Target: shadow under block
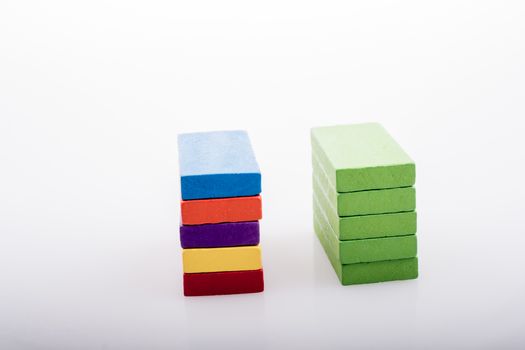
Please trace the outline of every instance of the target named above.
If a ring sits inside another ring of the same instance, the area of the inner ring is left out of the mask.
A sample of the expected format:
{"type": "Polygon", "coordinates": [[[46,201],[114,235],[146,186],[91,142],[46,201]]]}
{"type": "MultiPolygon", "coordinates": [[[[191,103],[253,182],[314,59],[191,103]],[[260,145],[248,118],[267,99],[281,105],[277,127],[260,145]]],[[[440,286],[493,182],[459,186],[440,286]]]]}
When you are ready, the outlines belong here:
{"type": "Polygon", "coordinates": [[[335,186],[330,183],[326,173],[319,165],[320,164],[313,158],[313,185],[318,193],[323,193],[325,197],[332,205],[337,212],[338,216],[348,216],[378,214],[414,211],[416,207],[416,191],[414,187],[406,187],[386,189],[358,191],[353,192],[339,193],[335,191],[335,186]]]}
{"type": "Polygon", "coordinates": [[[180,134],[178,138],[180,174],[181,178],[181,196],[183,200],[211,198],[219,198],[258,195],[261,191],[261,177],[260,170],[252,149],[248,135],[245,131],[218,131],[216,132],[207,132],[180,134]]]}
{"type": "Polygon", "coordinates": [[[337,192],[347,192],[377,189],[407,187],[415,185],[415,165],[413,161],[380,124],[374,123],[343,125],[312,128],[311,135],[312,153],[316,155],[328,175],[330,182],[334,184],[337,192]]]}
{"type": "Polygon", "coordinates": [[[393,260],[405,258],[409,258],[417,256],[417,240],[416,235],[411,235],[390,237],[361,239],[343,241],[339,240],[326,220],[320,211],[316,211],[314,215],[314,225],[316,230],[321,234],[332,249],[335,258],[342,264],[351,264],[355,263],[388,260],[393,260]]]}
{"type": "Polygon", "coordinates": [[[417,215],[415,211],[410,212],[364,215],[344,217],[339,217],[336,212],[324,195],[317,192],[314,186],[314,202],[318,204],[314,206],[314,212],[322,209],[323,212],[339,240],[344,240],[374,238],[415,234],[417,231],[417,215]]]}
{"type": "Polygon", "coordinates": [[[184,296],[190,296],[221,295],[229,294],[252,293],[262,292],[264,289],[264,284],[263,269],[256,270],[223,272],[199,273],[185,273],[183,278],[184,284],[184,296]]]}
{"type": "Polygon", "coordinates": [[[324,250],[342,285],[346,285],[370,283],[382,282],[400,280],[414,279],[418,277],[418,261],[417,257],[393,260],[389,260],[370,262],[357,263],[353,264],[343,264],[335,257],[334,248],[325,237],[317,225],[314,225],[316,234],[324,250]]]}
{"type": "Polygon", "coordinates": [[[209,248],[201,248],[183,249],[182,253],[183,263],[183,273],[199,273],[208,272],[231,271],[257,270],[262,268],[261,250],[259,246],[243,246],[241,247],[209,248]]]}
{"type": "Polygon", "coordinates": [[[232,222],[255,221],[262,219],[262,209],[261,198],[258,194],[257,196],[245,197],[220,198],[216,199],[186,200],[181,200],[181,220],[183,225],[195,225],[232,222]]]}
{"type": "Polygon", "coordinates": [[[260,236],[259,221],[252,221],[248,222],[224,223],[215,224],[193,225],[180,225],[180,241],[183,248],[208,248],[219,247],[242,246],[255,245],[259,244],[260,236]]]}

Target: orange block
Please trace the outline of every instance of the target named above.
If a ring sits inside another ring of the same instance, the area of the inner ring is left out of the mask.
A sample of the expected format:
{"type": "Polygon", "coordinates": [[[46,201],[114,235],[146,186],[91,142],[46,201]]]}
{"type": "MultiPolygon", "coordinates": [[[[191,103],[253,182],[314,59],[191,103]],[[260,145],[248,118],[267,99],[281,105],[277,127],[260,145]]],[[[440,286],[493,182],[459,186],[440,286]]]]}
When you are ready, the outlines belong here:
{"type": "Polygon", "coordinates": [[[215,199],[181,200],[181,220],[183,225],[193,225],[229,222],[256,221],[262,218],[262,207],[260,194],[256,196],[223,198],[215,199]]]}

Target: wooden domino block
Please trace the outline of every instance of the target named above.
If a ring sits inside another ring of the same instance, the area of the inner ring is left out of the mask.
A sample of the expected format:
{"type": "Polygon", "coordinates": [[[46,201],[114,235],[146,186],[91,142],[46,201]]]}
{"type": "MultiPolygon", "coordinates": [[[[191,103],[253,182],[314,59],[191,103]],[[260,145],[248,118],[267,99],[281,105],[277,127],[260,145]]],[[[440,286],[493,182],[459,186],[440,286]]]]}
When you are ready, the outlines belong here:
{"type": "Polygon", "coordinates": [[[256,221],[262,218],[262,209],[261,198],[258,194],[257,196],[224,198],[217,199],[181,200],[181,220],[183,225],[194,225],[233,222],[256,221]]]}
{"type": "Polygon", "coordinates": [[[312,151],[319,160],[322,167],[326,170],[330,180],[335,186],[336,192],[347,192],[378,189],[405,187],[413,186],[415,182],[415,165],[413,161],[380,124],[374,123],[346,125],[312,128],[311,133],[312,151]]]}
{"type": "Polygon", "coordinates": [[[264,288],[263,269],[256,270],[239,271],[221,272],[199,273],[185,273],[183,278],[184,282],[184,296],[190,296],[223,295],[228,294],[251,293],[263,292],[264,288]]]}
{"type": "Polygon", "coordinates": [[[180,225],[180,240],[183,248],[207,248],[222,247],[239,246],[258,245],[260,238],[259,221],[251,221],[249,222],[221,223],[217,224],[193,225],[180,225]]]}
{"type": "Polygon", "coordinates": [[[245,131],[217,131],[215,132],[206,132],[182,134],[178,136],[180,174],[181,178],[181,195],[183,200],[251,196],[261,193],[261,174],[250,143],[249,137],[245,131]]]}
{"type": "Polygon", "coordinates": [[[261,250],[259,246],[244,246],[242,247],[208,248],[203,248],[183,249],[182,253],[183,263],[183,269],[184,273],[199,273],[208,272],[231,271],[256,270],[262,268],[261,250]]]}

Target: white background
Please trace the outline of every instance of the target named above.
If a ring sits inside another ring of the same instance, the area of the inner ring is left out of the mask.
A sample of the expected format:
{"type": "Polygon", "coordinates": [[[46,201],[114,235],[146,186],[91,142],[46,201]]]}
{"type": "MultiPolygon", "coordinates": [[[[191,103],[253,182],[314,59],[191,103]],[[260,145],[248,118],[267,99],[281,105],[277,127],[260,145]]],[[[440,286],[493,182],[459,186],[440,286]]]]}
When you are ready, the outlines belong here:
{"type": "Polygon", "coordinates": [[[524,227],[525,7],[521,1],[263,1],[35,1],[3,0],[0,4],[0,349],[115,349],[400,348],[523,348],[525,344],[525,231],[524,227]],[[420,279],[412,281],[341,287],[312,231],[309,127],[363,121],[381,121],[417,163],[420,279]],[[262,294],[185,299],[182,294],[181,252],[178,236],[178,177],[176,136],[180,132],[247,128],[263,173],[262,245],[267,290],[262,294]]]}

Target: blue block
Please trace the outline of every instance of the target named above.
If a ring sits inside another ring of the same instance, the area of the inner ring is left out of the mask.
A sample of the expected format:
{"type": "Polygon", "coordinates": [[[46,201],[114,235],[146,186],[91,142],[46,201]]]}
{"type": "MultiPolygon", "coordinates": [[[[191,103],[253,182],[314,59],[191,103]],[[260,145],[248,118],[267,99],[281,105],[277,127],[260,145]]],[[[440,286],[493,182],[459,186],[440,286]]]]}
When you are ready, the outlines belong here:
{"type": "Polygon", "coordinates": [[[261,174],[250,143],[249,137],[245,131],[219,131],[217,132],[206,132],[182,134],[178,135],[180,172],[181,180],[181,195],[183,200],[247,196],[258,195],[261,191],[261,174]]]}

